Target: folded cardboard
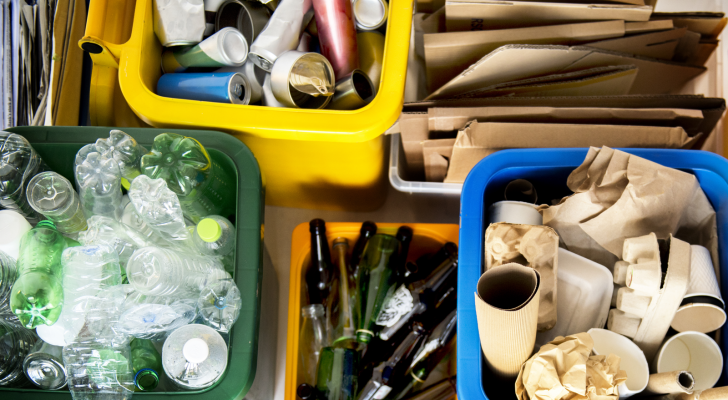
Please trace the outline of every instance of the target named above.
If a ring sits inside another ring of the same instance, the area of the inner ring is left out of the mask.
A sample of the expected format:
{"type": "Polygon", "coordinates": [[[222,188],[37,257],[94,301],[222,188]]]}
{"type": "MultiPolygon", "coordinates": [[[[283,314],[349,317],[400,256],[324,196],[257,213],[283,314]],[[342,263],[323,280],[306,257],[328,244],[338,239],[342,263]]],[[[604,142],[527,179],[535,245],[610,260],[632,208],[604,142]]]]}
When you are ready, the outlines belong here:
{"type": "Polygon", "coordinates": [[[710,57],[718,47],[719,42],[718,40],[704,39],[699,42],[696,51],[685,61],[687,64],[696,65],[700,66],[705,65],[710,57]]]}
{"type": "Polygon", "coordinates": [[[675,54],[672,61],[686,63],[695,56],[700,46],[701,35],[698,33],[690,31],[687,31],[685,35],[679,39],[675,50],[675,54]]]}
{"type": "MultiPolygon", "coordinates": [[[[473,121],[458,133],[445,183],[463,183],[471,169],[482,159],[499,150],[514,148],[536,148],[605,146],[616,147],[676,148],[688,147],[698,138],[689,138],[681,127],[655,127],[604,125],[552,124],[506,123],[480,123],[473,121]]],[[[614,259],[607,263],[594,259],[598,263],[610,266],[614,264],[614,259]]],[[[588,258],[592,257],[576,252],[588,258]]]]}
{"type": "Polygon", "coordinates": [[[443,7],[431,14],[414,14],[413,19],[415,42],[415,51],[418,56],[424,59],[425,57],[425,49],[424,36],[427,34],[437,34],[445,31],[445,8],[443,7]]]}
{"type": "Polygon", "coordinates": [[[422,153],[424,161],[425,179],[429,182],[442,182],[445,178],[451,157],[455,139],[440,139],[438,140],[427,140],[422,143],[422,153]]]}
{"type": "Polygon", "coordinates": [[[614,39],[604,40],[587,44],[586,46],[636,55],[666,60],[672,60],[678,43],[680,38],[686,34],[688,28],[676,28],[670,30],[641,34],[614,39]]]}
{"type": "Polygon", "coordinates": [[[416,9],[418,13],[432,13],[445,6],[445,0],[416,0],[416,9]]]}
{"type": "Polygon", "coordinates": [[[560,24],[575,22],[613,20],[636,21],[648,21],[652,12],[652,7],[635,5],[560,3],[515,1],[458,0],[448,0],[445,5],[446,9],[447,27],[448,32],[499,29],[560,24]]]}
{"type": "Polygon", "coordinates": [[[691,31],[696,32],[707,38],[717,38],[720,34],[728,22],[728,18],[725,18],[724,13],[705,12],[667,13],[658,12],[652,14],[650,20],[671,20],[676,27],[686,27],[691,31]]]}
{"type": "Polygon", "coordinates": [[[651,94],[668,93],[679,88],[692,78],[705,71],[704,67],[691,66],[658,59],[632,56],[628,54],[581,46],[572,47],[543,45],[507,45],[499,48],[480,59],[477,63],[471,66],[427,97],[426,100],[443,99],[492,85],[551,74],[577,71],[604,66],[621,65],[634,65],[638,67],[638,71],[630,94],[651,94]]]}
{"type": "Polygon", "coordinates": [[[628,35],[636,34],[659,31],[672,29],[674,26],[672,20],[660,20],[640,22],[625,22],[625,34],[628,35]]]}
{"type": "Polygon", "coordinates": [[[625,35],[625,21],[599,21],[595,22],[509,29],[464,32],[428,33],[424,34],[424,56],[427,70],[428,86],[431,91],[441,86],[487,54],[501,46],[508,44],[547,44],[572,45],[595,41],[602,39],[621,37],[625,35]]]}

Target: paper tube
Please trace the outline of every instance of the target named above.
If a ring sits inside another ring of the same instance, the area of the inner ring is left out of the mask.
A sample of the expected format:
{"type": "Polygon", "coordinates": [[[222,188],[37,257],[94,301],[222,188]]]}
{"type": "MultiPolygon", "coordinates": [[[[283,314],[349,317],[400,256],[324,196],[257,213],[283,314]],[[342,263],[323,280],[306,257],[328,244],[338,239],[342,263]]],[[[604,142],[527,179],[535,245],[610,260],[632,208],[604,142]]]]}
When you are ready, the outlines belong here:
{"type": "Polygon", "coordinates": [[[489,223],[503,222],[515,224],[534,225],[542,225],[543,221],[541,214],[538,211],[536,206],[530,203],[518,201],[499,201],[492,204],[488,209],[489,223]]]}
{"type": "Polygon", "coordinates": [[[694,386],[694,379],[692,374],[687,371],[674,371],[670,372],[651,374],[646,388],[643,392],[643,394],[658,394],[681,393],[691,393],[694,386]]]}
{"type": "Polygon", "coordinates": [[[508,183],[504,191],[504,197],[506,200],[526,202],[527,203],[536,204],[538,199],[537,192],[532,183],[524,179],[517,179],[508,183]]]}
{"type": "Polygon", "coordinates": [[[622,286],[626,286],[626,280],[628,269],[630,264],[625,261],[616,261],[613,272],[614,278],[614,283],[622,286]]]}
{"type": "Polygon", "coordinates": [[[623,335],[630,338],[634,338],[638,331],[642,319],[617,309],[610,310],[607,326],[609,330],[623,335]]]}
{"type": "Polygon", "coordinates": [[[522,365],[530,356],[535,344],[540,292],[540,275],[533,269],[514,263],[510,263],[487,271],[479,279],[475,296],[475,302],[478,327],[482,349],[487,364],[496,375],[503,378],[516,378],[522,365]]]}
{"type": "Polygon", "coordinates": [[[627,287],[621,287],[618,291],[616,303],[616,308],[626,313],[631,314],[642,319],[646,314],[652,299],[650,296],[645,296],[627,287]]]}
{"type": "Polygon", "coordinates": [[[718,387],[695,392],[691,394],[683,393],[674,398],[676,400],[728,400],[728,387],[718,387]]]}

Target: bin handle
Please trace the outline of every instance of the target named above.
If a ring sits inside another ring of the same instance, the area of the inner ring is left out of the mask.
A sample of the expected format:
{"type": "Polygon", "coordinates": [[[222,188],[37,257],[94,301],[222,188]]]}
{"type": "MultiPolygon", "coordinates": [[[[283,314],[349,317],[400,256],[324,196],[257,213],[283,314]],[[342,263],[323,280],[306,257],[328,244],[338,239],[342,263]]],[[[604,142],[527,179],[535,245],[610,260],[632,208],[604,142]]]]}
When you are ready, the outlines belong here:
{"type": "Polygon", "coordinates": [[[84,36],[79,42],[79,47],[90,54],[94,64],[110,67],[115,69],[119,69],[119,60],[121,52],[123,46],[108,43],[102,40],[92,36],[84,36]]]}
{"type": "Polygon", "coordinates": [[[79,42],[80,48],[89,53],[94,64],[118,69],[122,49],[124,45],[123,41],[128,41],[127,33],[132,31],[136,1],[122,0],[95,0],[90,3],[84,37],[79,42]]]}

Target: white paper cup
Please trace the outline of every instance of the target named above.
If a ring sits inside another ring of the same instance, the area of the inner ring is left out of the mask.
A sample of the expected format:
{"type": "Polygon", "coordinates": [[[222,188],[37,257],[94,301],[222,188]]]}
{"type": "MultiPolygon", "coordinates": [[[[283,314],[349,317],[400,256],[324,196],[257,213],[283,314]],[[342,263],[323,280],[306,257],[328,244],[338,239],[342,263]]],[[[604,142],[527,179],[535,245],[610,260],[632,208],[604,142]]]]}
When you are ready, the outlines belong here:
{"type": "Polygon", "coordinates": [[[695,380],[694,391],[710,389],[717,383],[721,375],[723,366],[723,356],[717,343],[704,333],[689,331],[674,335],[666,341],[659,351],[654,361],[654,366],[657,373],[681,370],[690,371],[693,375],[695,380]]]}
{"type": "Polygon", "coordinates": [[[543,219],[541,215],[537,210],[537,206],[529,203],[516,201],[499,201],[491,205],[488,210],[489,218],[489,223],[503,222],[515,224],[536,225],[543,225],[543,219]]]}
{"type": "Polygon", "coordinates": [[[603,329],[593,328],[588,331],[594,342],[593,352],[598,355],[605,355],[614,354],[620,357],[620,369],[626,371],[627,375],[627,381],[619,386],[619,395],[620,399],[625,399],[643,391],[647,386],[649,379],[649,367],[645,356],[641,349],[631,340],[626,337],[611,331],[603,329]]]}
{"type": "Polygon", "coordinates": [[[714,331],[723,326],[726,321],[725,305],[721,295],[710,253],[704,246],[691,245],[691,263],[690,278],[685,296],[671,323],[671,327],[679,332],[694,331],[705,333],[714,331]]]}

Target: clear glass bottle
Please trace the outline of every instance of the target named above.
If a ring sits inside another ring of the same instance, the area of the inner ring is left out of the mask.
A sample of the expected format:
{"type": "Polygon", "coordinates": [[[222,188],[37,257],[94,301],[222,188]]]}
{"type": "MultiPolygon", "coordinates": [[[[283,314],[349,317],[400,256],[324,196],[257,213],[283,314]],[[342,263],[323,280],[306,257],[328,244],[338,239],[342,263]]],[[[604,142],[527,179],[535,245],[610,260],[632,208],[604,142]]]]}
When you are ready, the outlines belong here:
{"type": "Polygon", "coordinates": [[[368,241],[360,266],[360,272],[358,288],[357,306],[359,318],[357,334],[357,341],[367,344],[376,333],[376,320],[387,296],[393,288],[395,282],[396,256],[399,246],[399,241],[393,236],[382,234],[376,234],[368,241]]]}
{"type": "Polygon", "coordinates": [[[151,340],[139,339],[133,339],[130,344],[132,367],[134,375],[134,382],[137,389],[141,391],[151,391],[158,387],[160,376],[163,370],[161,357],[151,340]]]}
{"type": "Polygon", "coordinates": [[[60,233],[71,235],[86,229],[86,219],[78,196],[72,184],[64,177],[54,172],[43,172],[33,177],[28,185],[28,201],[31,207],[46,218],[54,223],[60,233]]]}
{"type": "Polygon", "coordinates": [[[193,241],[199,253],[208,256],[217,258],[221,260],[227,271],[232,273],[234,266],[236,239],[236,233],[235,228],[230,221],[221,216],[211,215],[201,220],[195,227],[193,235],[193,241]]]}
{"type": "Polygon", "coordinates": [[[33,384],[42,389],[47,390],[58,390],[64,388],[67,383],[67,372],[63,363],[62,356],[62,347],[51,345],[39,339],[33,348],[24,359],[23,364],[23,369],[26,376],[33,384]]]}
{"type": "Polygon", "coordinates": [[[34,332],[25,328],[6,319],[0,319],[0,386],[5,386],[17,384],[24,379],[23,368],[23,361],[25,357],[31,350],[38,339],[34,332]]]}
{"type": "Polygon", "coordinates": [[[163,347],[162,358],[163,367],[166,374],[174,384],[188,390],[198,390],[211,386],[220,379],[226,368],[228,359],[228,349],[222,336],[216,331],[205,325],[192,324],[180,328],[174,331],[166,340],[163,347]]]}
{"type": "Polygon", "coordinates": [[[29,182],[34,176],[46,169],[45,163],[25,138],[17,134],[0,131],[0,208],[13,210],[21,214],[31,223],[37,223],[40,217],[33,208],[31,208],[26,197],[26,193],[29,182]]]}
{"type": "Polygon", "coordinates": [[[302,315],[299,337],[298,374],[297,382],[300,384],[306,383],[312,385],[316,385],[316,373],[321,350],[327,345],[325,323],[324,319],[325,315],[324,305],[318,304],[303,306],[301,311],[302,315]]]}

